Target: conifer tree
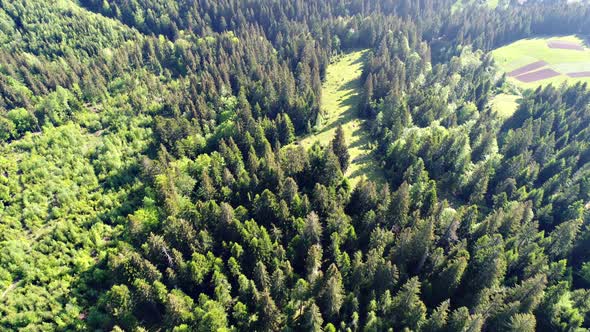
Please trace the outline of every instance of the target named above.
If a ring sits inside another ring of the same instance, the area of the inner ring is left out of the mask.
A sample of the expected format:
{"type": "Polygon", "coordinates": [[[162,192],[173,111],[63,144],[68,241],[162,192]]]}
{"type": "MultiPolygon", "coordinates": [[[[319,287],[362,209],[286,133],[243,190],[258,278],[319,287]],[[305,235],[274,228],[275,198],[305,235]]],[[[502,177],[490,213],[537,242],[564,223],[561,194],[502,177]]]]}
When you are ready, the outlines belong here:
{"type": "Polygon", "coordinates": [[[345,173],[349,165],[350,155],[348,151],[348,147],[346,143],[343,130],[342,125],[339,125],[337,129],[334,137],[332,141],[332,149],[335,155],[337,156],[342,172],[345,173]]]}
{"type": "Polygon", "coordinates": [[[322,230],[322,226],[319,219],[318,215],[312,211],[305,219],[305,224],[303,232],[303,238],[308,248],[309,247],[315,244],[320,244],[321,242],[322,230]]]}
{"type": "Polygon", "coordinates": [[[333,185],[337,183],[341,180],[343,174],[340,168],[340,163],[338,158],[334,152],[331,146],[324,149],[323,158],[322,159],[323,164],[317,182],[327,185],[333,185]]]}
{"type": "Polygon", "coordinates": [[[303,319],[304,319],[303,327],[306,331],[317,332],[322,332],[323,319],[319,308],[313,301],[307,305],[304,315],[303,319]]]}
{"type": "Polygon", "coordinates": [[[295,136],[295,130],[292,122],[290,118],[287,113],[281,113],[277,118],[277,127],[279,138],[281,144],[286,145],[290,143],[294,140],[295,136]]]}
{"type": "Polygon", "coordinates": [[[344,292],[341,274],[335,264],[331,264],[325,274],[322,288],[320,292],[321,299],[326,317],[333,319],[337,317],[344,300],[344,292]]]}
{"type": "Polygon", "coordinates": [[[428,319],[422,328],[423,332],[431,332],[444,331],[445,326],[447,323],[449,312],[450,302],[451,301],[447,300],[442,303],[433,311],[428,319]]]}
{"type": "Polygon", "coordinates": [[[275,331],[280,329],[283,323],[283,317],[270,294],[269,290],[265,289],[258,294],[258,302],[260,313],[259,324],[261,329],[269,331],[275,331]]]}
{"type": "Polygon", "coordinates": [[[509,322],[507,322],[506,326],[509,331],[518,332],[532,332],[536,331],[536,319],[534,315],[530,314],[517,313],[510,318],[509,322]]]}
{"type": "Polygon", "coordinates": [[[394,325],[399,329],[406,327],[416,331],[425,321],[426,315],[426,307],[420,299],[420,283],[417,277],[414,277],[406,282],[399,291],[392,299],[391,308],[388,310],[394,318],[394,325]]]}
{"type": "Polygon", "coordinates": [[[400,186],[393,196],[390,205],[388,209],[388,226],[392,228],[396,228],[400,229],[406,226],[409,218],[410,208],[411,204],[409,187],[408,183],[404,181],[400,186]]]}

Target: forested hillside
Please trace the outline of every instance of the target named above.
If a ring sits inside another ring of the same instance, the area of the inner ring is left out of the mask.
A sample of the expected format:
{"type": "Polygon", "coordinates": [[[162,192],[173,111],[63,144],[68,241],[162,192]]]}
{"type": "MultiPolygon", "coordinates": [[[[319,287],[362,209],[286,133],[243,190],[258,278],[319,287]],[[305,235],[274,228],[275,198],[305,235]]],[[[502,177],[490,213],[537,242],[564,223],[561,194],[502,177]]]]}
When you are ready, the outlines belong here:
{"type": "Polygon", "coordinates": [[[590,4],[586,1],[532,0],[488,6],[479,1],[433,0],[176,0],[0,0],[0,331],[581,331],[590,328],[590,92],[585,83],[531,88],[512,86],[488,52],[525,37],[577,34],[584,41],[590,33],[590,4]],[[492,101],[508,92],[520,95],[516,112],[492,101]],[[359,153],[370,162],[360,167],[359,153]]]}

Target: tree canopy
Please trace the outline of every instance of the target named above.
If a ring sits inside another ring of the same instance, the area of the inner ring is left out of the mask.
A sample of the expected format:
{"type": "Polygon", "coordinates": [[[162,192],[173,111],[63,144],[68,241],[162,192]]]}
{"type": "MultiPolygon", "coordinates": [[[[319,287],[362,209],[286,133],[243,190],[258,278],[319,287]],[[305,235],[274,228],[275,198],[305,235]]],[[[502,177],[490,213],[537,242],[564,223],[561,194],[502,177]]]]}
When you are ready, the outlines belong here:
{"type": "Polygon", "coordinates": [[[522,91],[517,111],[506,120],[492,110],[490,99],[510,87],[487,51],[523,37],[555,34],[590,33],[590,8],[586,1],[502,1],[496,9],[464,1],[458,10],[454,0],[327,0],[323,1],[243,0],[158,1],[154,0],[0,0],[0,272],[0,330],[21,331],[574,331],[590,329],[590,128],[590,91],[586,84],[541,87],[522,91]],[[332,60],[352,50],[367,49],[356,108],[377,165],[385,175],[383,181],[361,180],[354,188],[346,176],[351,160],[349,134],[340,126],[329,140],[305,148],[297,142],[313,131],[321,116],[322,87],[332,60]]]}

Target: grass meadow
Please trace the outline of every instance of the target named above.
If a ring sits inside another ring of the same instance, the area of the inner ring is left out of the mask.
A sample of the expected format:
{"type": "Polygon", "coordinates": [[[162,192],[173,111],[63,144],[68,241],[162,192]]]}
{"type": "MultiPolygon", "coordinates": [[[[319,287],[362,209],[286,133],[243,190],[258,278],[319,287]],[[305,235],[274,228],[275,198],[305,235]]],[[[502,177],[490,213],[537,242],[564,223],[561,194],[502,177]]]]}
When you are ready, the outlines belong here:
{"type": "Polygon", "coordinates": [[[369,134],[364,130],[364,121],[358,118],[358,106],[361,90],[360,78],[367,50],[361,50],[345,54],[337,58],[328,67],[325,81],[322,88],[321,107],[321,116],[318,124],[314,129],[314,134],[302,138],[298,143],[307,149],[318,140],[323,146],[330,143],[338,126],[342,125],[349,148],[351,163],[345,175],[353,186],[363,177],[376,181],[383,181],[383,175],[371,153],[369,134]]]}

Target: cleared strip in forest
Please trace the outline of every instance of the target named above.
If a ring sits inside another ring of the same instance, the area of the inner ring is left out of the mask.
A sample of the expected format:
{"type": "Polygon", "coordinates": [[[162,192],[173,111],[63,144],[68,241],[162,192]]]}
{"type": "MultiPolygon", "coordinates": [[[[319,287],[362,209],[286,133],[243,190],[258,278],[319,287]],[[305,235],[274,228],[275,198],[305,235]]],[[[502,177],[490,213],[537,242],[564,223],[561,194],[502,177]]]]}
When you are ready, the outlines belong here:
{"type": "Polygon", "coordinates": [[[320,123],[317,127],[315,133],[304,138],[299,142],[304,148],[309,148],[314,142],[318,141],[323,145],[329,144],[334,137],[336,129],[341,125],[345,134],[345,138],[348,145],[350,157],[350,165],[345,175],[353,186],[364,177],[379,184],[385,181],[384,174],[371,153],[369,133],[364,130],[364,121],[358,118],[358,111],[357,107],[360,100],[361,86],[360,78],[367,50],[363,50],[344,54],[328,66],[325,81],[322,87],[322,95],[320,123]]]}

